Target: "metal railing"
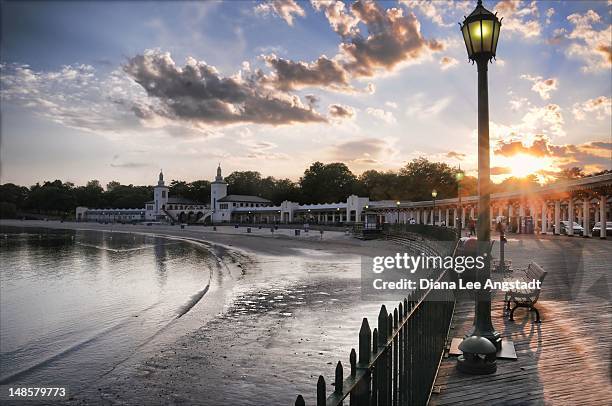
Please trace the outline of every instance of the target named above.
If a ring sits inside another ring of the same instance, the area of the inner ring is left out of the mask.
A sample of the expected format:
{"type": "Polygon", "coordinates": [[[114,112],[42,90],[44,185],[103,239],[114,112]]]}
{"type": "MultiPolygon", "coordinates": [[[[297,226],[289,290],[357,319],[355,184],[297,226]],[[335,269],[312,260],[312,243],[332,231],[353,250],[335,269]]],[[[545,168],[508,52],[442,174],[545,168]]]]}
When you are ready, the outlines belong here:
{"type": "MultiPolygon", "coordinates": [[[[318,377],[316,402],[316,406],[334,406],[341,405],[348,399],[350,405],[361,406],[370,406],[425,405],[429,399],[443,353],[455,306],[455,290],[428,289],[424,291],[418,289],[411,292],[390,314],[383,304],[378,315],[377,326],[372,332],[367,318],[363,319],[359,335],[358,354],[353,347],[349,355],[350,370],[346,379],[343,364],[338,360],[334,380],[334,391],[327,397],[325,379],[322,375],[318,377]]],[[[437,277],[436,282],[448,282],[456,280],[456,275],[453,270],[445,270],[437,277]]],[[[295,401],[295,406],[306,406],[303,398],[300,394],[295,401]]]]}

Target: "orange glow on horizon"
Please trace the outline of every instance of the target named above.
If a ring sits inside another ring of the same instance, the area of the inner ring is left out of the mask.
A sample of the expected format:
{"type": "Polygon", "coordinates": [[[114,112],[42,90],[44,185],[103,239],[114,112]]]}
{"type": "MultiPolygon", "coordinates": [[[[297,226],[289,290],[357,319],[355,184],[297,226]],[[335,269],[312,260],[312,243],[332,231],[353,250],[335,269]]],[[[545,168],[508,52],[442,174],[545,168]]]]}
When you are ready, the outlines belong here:
{"type": "Polygon", "coordinates": [[[518,154],[508,157],[505,156],[497,157],[496,162],[499,166],[507,168],[510,170],[509,176],[519,178],[523,178],[530,175],[537,175],[541,182],[546,176],[541,173],[544,172],[554,172],[558,171],[553,161],[550,157],[538,157],[528,154],[518,154]]]}

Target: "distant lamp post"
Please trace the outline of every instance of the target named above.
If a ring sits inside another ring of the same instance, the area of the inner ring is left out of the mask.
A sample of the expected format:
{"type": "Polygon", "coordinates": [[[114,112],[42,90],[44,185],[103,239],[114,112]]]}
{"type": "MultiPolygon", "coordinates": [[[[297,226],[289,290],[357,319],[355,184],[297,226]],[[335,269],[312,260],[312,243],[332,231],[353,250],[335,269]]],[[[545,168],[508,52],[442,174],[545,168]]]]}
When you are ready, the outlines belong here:
{"type": "MultiPolygon", "coordinates": [[[[488,64],[496,55],[496,50],[500,33],[501,21],[497,16],[484,8],[481,0],[478,0],[476,8],[460,25],[467,51],[469,60],[477,64],[478,78],[478,192],[479,196],[477,240],[479,244],[478,255],[484,256],[485,267],[479,272],[483,282],[490,277],[490,162],[489,123],[488,92],[488,79],[487,74],[488,64]]],[[[485,337],[493,343],[497,349],[501,349],[501,339],[499,333],[495,331],[491,319],[491,294],[489,290],[479,289],[476,294],[476,305],[474,325],[470,335],[485,337]]]]}
{"type": "Polygon", "coordinates": [[[460,239],[462,235],[462,211],[461,188],[461,183],[464,177],[464,174],[459,165],[459,169],[456,175],[457,184],[458,192],[458,212],[457,216],[458,226],[458,233],[460,239]]]}
{"type": "Polygon", "coordinates": [[[398,200],[397,202],[396,200],[397,214],[397,223],[399,226],[400,220],[400,206],[401,202],[398,200]]]}
{"type": "Polygon", "coordinates": [[[436,198],[438,194],[437,190],[435,189],[433,189],[431,193],[431,194],[433,201],[433,214],[432,218],[434,227],[436,224],[436,217],[435,208],[436,198]]]}

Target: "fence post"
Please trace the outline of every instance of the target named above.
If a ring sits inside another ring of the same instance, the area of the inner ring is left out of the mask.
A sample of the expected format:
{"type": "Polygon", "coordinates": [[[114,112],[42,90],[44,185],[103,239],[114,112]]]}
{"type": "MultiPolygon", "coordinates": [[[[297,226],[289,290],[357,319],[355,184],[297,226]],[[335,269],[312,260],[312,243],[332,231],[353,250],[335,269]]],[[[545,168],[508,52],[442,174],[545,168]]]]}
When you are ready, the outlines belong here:
{"type": "MultiPolygon", "coordinates": [[[[371,332],[367,318],[363,318],[361,328],[359,334],[359,364],[368,366],[370,360],[371,332]]],[[[351,398],[351,403],[358,405],[368,405],[370,394],[370,377],[366,375],[356,386],[353,391],[351,398]]]]}
{"type": "Polygon", "coordinates": [[[388,377],[388,363],[386,351],[386,343],[388,336],[388,329],[387,325],[388,321],[388,314],[384,305],[382,305],[378,318],[378,347],[382,348],[383,354],[378,358],[377,367],[378,371],[377,375],[378,397],[378,405],[383,406],[388,406],[387,397],[387,391],[388,387],[387,383],[388,377]]]}
{"type": "Polygon", "coordinates": [[[371,332],[367,318],[363,318],[361,328],[359,334],[359,363],[365,364],[369,363],[370,359],[371,337],[371,332]]]}
{"type": "MultiPolygon", "coordinates": [[[[404,377],[405,373],[404,354],[404,334],[405,330],[404,326],[402,326],[398,335],[398,343],[397,341],[398,351],[399,375],[397,379],[399,380],[398,389],[398,405],[405,405],[405,399],[403,395],[404,391],[404,377]]],[[[404,307],[403,306],[403,302],[400,301],[398,308],[398,321],[400,324],[404,321],[405,315],[404,307]]]]}
{"type": "Polygon", "coordinates": [[[349,359],[351,368],[351,376],[354,377],[356,376],[356,353],[354,348],[353,348],[350,353],[349,359]]]}
{"type": "MultiPolygon", "coordinates": [[[[378,384],[379,378],[380,372],[379,374],[380,358],[374,364],[372,382],[371,405],[377,405],[378,399],[378,384]]],[[[372,349],[373,354],[377,353],[379,340],[378,333],[378,328],[374,328],[373,332],[372,349]]]]}
{"type": "MultiPolygon", "coordinates": [[[[387,360],[387,404],[391,405],[392,400],[393,388],[393,342],[387,348],[386,354],[387,360]]],[[[388,330],[387,341],[393,334],[393,318],[392,313],[388,313],[388,319],[387,326],[388,330]]]]}
{"type": "Polygon", "coordinates": [[[326,402],[326,385],[324,377],[321,374],[318,379],[317,386],[317,401],[316,405],[319,406],[325,406],[326,402]]]}
{"type": "Polygon", "coordinates": [[[298,395],[295,402],[295,406],[305,406],[305,402],[303,397],[301,396],[303,395],[298,395]]]}
{"type": "Polygon", "coordinates": [[[338,361],[335,372],[335,392],[338,393],[342,393],[343,391],[343,368],[341,362],[342,361],[338,361]]]}
{"type": "MultiPolygon", "coordinates": [[[[393,405],[397,406],[398,402],[398,377],[399,367],[398,362],[399,358],[398,357],[399,353],[398,348],[398,335],[395,335],[393,342],[393,405]]],[[[398,309],[396,307],[393,314],[393,332],[395,333],[398,329],[399,316],[398,309]]],[[[399,306],[401,307],[401,302],[399,306]]]]}

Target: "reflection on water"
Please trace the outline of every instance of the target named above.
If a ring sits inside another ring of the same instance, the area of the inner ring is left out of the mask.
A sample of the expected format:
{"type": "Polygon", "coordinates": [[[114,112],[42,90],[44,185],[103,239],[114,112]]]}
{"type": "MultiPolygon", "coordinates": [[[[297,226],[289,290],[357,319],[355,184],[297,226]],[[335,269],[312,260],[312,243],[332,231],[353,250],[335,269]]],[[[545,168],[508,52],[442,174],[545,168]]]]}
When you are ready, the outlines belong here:
{"type": "Polygon", "coordinates": [[[0,384],[69,385],[73,392],[83,388],[124,359],[183,312],[204,295],[211,278],[211,265],[217,262],[210,252],[195,244],[177,240],[122,233],[14,228],[2,227],[0,242],[0,384]]]}

